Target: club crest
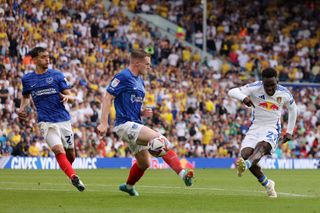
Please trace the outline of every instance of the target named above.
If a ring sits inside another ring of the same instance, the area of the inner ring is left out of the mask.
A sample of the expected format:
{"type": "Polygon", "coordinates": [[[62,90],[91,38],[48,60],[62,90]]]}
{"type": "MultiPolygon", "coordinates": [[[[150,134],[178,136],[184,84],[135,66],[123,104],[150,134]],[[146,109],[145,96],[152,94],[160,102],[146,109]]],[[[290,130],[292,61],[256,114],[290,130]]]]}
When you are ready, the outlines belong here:
{"type": "Polygon", "coordinates": [[[46,77],[46,81],[49,85],[50,84],[53,82],[53,78],[51,77],[47,78],[46,77]]]}
{"type": "Polygon", "coordinates": [[[279,105],[282,101],[282,97],[277,97],[277,102],[279,105]]]}

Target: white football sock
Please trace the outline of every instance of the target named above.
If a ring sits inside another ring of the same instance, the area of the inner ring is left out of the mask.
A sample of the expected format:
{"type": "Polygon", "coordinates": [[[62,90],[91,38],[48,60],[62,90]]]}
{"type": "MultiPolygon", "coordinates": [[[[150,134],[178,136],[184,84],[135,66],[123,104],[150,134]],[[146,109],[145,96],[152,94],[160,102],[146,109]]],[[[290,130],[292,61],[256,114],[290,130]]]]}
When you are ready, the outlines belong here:
{"type": "Polygon", "coordinates": [[[183,179],[185,173],[185,169],[183,169],[179,172],[179,176],[183,179]]]}
{"type": "Polygon", "coordinates": [[[129,189],[129,190],[133,189],[133,185],[126,184],[127,189],[129,189]]]}

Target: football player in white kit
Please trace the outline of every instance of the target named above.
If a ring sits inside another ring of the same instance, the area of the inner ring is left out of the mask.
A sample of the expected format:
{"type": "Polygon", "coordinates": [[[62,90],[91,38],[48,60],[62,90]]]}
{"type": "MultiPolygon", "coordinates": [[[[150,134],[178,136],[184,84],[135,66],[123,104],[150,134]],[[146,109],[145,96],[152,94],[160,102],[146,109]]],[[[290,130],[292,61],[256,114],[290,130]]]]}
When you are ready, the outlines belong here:
{"type": "Polygon", "coordinates": [[[289,90],[277,83],[277,73],[273,68],[268,68],[262,71],[262,81],[258,81],[238,88],[234,88],[229,91],[228,95],[243,102],[247,106],[252,108],[252,123],[241,145],[241,156],[236,162],[237,171],[239,178],[248,168],[251,172],[266,189],[268,196],[274,198],[278,196],[275,190],[275,183],[264,175],[258,163],[261,158],[272,153],[278,145],[281,132],[281,123],[280,125],[282,107],[286,106],[289,112],[288,123],[285,137],[281,140],[283,144],[290,140],[291,140],[297,116],[297,108],[293,97],[289,90]]]}

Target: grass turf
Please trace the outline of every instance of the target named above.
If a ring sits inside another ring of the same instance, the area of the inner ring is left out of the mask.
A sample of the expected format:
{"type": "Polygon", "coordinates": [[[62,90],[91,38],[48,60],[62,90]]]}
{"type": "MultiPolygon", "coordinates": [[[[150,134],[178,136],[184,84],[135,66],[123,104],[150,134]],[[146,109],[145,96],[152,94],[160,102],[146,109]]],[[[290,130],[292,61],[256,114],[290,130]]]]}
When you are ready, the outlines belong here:
{"type": "Polygon", "coordinates": [[[58,170],[0,170],[0,213],[15,212],[47,212],[91,212],[129,212],[146,212],[150,213],[171,212],[179,212],[183,213],[192,212],[252,212],[256,213],[263,212],[288,212],[293,213],[320,212],[320,183],[318,170],[265,170],[265,174],[276,182],[276,189],[278,193],[278,199],[268,198],[264,189],[249,172],[239,179],[236,174],[235,170],[227,169],[196,169],[196,180],[192,187],[186,188],[180,178],[170,170],[149,170],[136,186],[136,190],[140,193],[140,197],[131,197],[118,190],[118,185],[126,180],[129,171],[120,169],[105,169],[103,170],[78,170],[78,174],[87,187],[85,192],[79,192],[69,182],[62,172],[58,170]]]}

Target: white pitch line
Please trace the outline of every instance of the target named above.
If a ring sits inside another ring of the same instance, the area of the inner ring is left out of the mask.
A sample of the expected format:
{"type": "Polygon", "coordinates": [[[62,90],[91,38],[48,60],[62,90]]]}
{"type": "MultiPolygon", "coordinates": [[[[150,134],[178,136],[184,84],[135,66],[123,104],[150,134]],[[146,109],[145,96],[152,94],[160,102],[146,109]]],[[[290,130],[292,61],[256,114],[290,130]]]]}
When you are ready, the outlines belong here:
{"type": "Polygon", "coordinates": [[[33,188],[20,188],[4,187],[0,187],[1,190],[9,190],[24,191],[58,191],[67,192],[71,190],[55,189],[49,189],[37,188],[39,189],[33,188]]]}
{"type": "MultiPolygon", "coordinates": [[[[165,189],[175,189],[190,190],[217,191],[240,192],[251,193],[266,193],[265,191],[251,190],[231,189],[216,188],[190,187],[186,187],[160,186],[139,185],[138,187],[141,188],[165,189]]],[[[59,191],[70,191],[68,190],[48,189],[44,188],[40,188],[41,185],[50,185],[61,186],[65,186],[65,184],[50,183],[44,182],[39,185],[39,188],[23,188],[20,190],[26,190],[30,189],[34,190],[38,190],[59,191]]],[[[300,194],[283,192],[276,192],[280,195],[282,195],[290,197],[306,197],[313,198],[317,196],[300,194]]],[[[0,185],[3,184],[28,185],[31,185],[38,186],[37,183],[32,183],[12,182],[0,182],[0,185]]],[[[87,186],[111,187],[116,188],[119,186],[107,184],[87,184],[87,186]]],[[[21,188],[10,188],[8,187],[4,188],[0,187],[1,189],[14,190],[18,190],[21,188]]],[[[86,191],[95,192],[101,192],[103,191],[99,190],[86,189],[86,191]]],[[[157,193],[161,193],[158,190],[157,193]]],[[[116,191],[111,191],[114,192],[116,191]]]]}
{"type": "MultiPolygon", "coordinates": [[[[78,193],[78,191],[76,189],[72,190],[73,189],[68,190],[64,189],[60,189],[44,188],[22,188],[4,187],[0,187],[0,190],[17,191],[47,191],[64,192],[69,192],[73,193],[74,192],[78,193]]],[[[89,192],[102,193],[106,192],[111,193],[122,193],[121,191],[117,190],[103,190],[105,191],[99,190],[89,189],[85,189],[84,193],[89,192]]],[[[142,194],[168,194],[168,192],[166,191],[158,191],[154,192],[145,192],[142,194]]],[[[185,195],[189,195],[191,193],[180,193],[179,191],[179,194],[185,195]]]]}
{"type": "MultiPolygon", "coordinates": [[[[138,187],[151,188],[155,188],[172,189],[180,189],[197,190],[214,191],[223,191],[238,192],[259,193],[263,193],[265,194],[267,192],[263,191],[248,190],[230,189],[214,188],[210,188],[192,187],[188,188],[184,187],[180,187],[162,186],[147,186],[143,185],[138,187]]],[[[315,196],[299,194],[291,193],[282,192],[278,192],[276,193],[280,194],[293,197],[313,197],[315,196]]]]}
{"type": "MultiPolygon", "coordinates": [[[[1,190],[7,190],[24,191],[48,191],[65,192],[73,192],[73,190],[60,189],[44,188],[35,188],[37,187],[31,188],[21,188],[5,187],[0,187],[1,190]]],[[[91,190],[93,189],[87,190],[86,188],[86,191],[93,192],[103,192],[100,190],[91,190]]],[[[109,191],[107,192],[111,192],[115,193],[119,191],[109,191]]]]}

